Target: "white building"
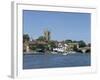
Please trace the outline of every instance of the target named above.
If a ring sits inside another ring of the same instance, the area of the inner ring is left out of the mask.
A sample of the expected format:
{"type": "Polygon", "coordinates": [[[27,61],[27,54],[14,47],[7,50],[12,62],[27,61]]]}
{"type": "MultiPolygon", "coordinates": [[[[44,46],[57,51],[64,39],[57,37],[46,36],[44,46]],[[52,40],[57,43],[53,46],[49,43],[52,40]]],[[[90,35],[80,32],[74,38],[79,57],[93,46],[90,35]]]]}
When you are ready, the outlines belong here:
{"type": "Polygon", "coordinates": [[[66,51],[68,47],[68,45],[64,43],[60,42],[59,41],[58,46],[57,48],[53,48],[53,51],[62,52],[66,52],[66,51]]]}

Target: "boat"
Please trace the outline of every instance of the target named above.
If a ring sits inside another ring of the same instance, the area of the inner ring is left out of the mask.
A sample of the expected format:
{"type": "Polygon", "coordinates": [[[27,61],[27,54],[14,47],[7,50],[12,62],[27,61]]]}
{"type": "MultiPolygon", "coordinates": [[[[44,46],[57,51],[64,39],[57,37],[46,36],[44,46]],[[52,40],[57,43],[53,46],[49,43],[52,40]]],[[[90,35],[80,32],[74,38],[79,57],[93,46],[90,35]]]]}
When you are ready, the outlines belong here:
{"type": "Polygon", "coordinates": [[[57,54],[57,52],[50,52],[53,54],[57,54]]]}
{"type": "Polygon", "coordinates": [[[69,53],[63,53],[63,55],[67,55],[69,53]]]}
{"type": "Polygon", "coordinates": [[[67,53],[72,54],[77,53],[74,51],[70,51],[67,53]]]}

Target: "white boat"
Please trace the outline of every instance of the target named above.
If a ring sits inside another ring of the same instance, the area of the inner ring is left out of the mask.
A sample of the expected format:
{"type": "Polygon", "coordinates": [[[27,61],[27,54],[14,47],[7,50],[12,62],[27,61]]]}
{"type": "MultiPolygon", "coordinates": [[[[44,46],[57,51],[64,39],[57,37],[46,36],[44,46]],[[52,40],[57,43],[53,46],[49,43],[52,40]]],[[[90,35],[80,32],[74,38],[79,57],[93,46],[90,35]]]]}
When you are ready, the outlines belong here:
{"type": "Polygon", "coordinates": [[[67,55],[69,53],[63,53],[63,55],[67,55]]]}
{"type": "Polygon", "coordinates": [[[77,53],[74,51],[70,51],[67,53],[72,54],[77,53]]]}
{"type": "Polygon", "coordinates": [[[53,54],[57,54],[57,52],[50,52],[53,54]]]}

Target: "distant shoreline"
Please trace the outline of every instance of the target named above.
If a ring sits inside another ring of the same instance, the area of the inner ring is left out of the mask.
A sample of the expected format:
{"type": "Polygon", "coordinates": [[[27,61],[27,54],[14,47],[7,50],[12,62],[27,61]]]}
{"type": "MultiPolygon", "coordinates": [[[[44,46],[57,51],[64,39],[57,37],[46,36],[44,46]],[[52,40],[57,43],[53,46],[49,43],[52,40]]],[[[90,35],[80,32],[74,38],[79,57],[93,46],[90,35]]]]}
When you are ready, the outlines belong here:
{"type": "Polygon", "coordinates": [[[44,52],[23,52],[23,55],[62,55],[75,54],[91,54],[89,53],[83,53],[77,52],[73,53],[69,52],[71,53],[61,53],[57,52],[53,53],[52,52],[48,53],[44,52]]]}

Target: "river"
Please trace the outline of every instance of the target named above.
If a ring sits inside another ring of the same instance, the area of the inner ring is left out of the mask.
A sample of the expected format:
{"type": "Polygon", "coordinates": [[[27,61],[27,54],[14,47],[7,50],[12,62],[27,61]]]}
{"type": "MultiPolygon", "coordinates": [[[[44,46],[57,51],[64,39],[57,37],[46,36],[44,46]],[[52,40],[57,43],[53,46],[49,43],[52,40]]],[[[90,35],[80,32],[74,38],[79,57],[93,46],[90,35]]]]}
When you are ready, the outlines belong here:
{"type": "Polygon", "coordinates": [[[47,55],[39,54],[36,55],[32,54],[24,54],[23,57],[23,69],[33,69],[46,68],[50,68],[65,67],[77,67],[86,66],[90,66],[91,64],[91,57],[90,53],[83,53],[85,54],[80,53],[77,53],[73,54],[64,55],[58,54],[45,54],[47,55]]]}

